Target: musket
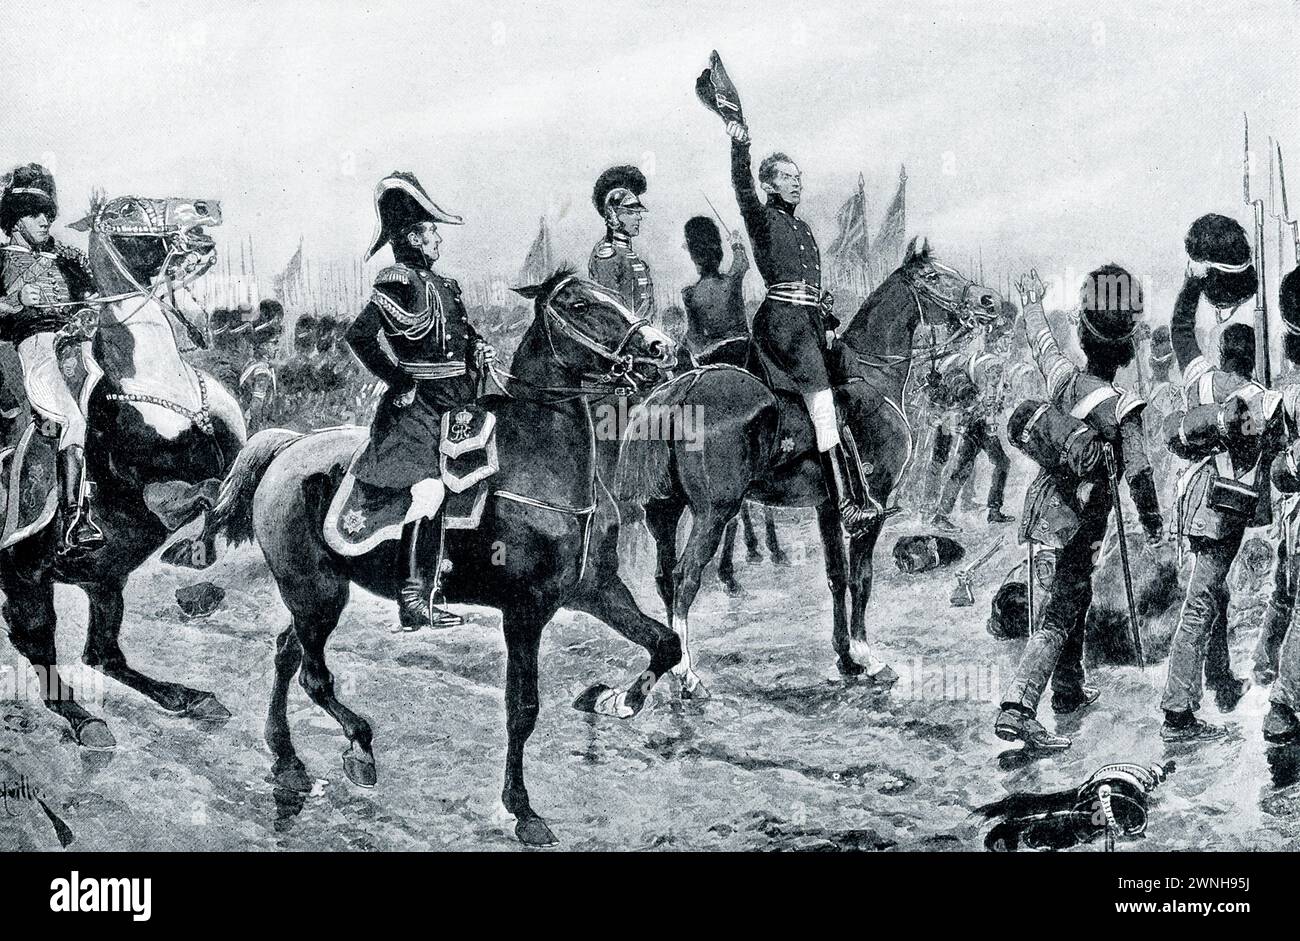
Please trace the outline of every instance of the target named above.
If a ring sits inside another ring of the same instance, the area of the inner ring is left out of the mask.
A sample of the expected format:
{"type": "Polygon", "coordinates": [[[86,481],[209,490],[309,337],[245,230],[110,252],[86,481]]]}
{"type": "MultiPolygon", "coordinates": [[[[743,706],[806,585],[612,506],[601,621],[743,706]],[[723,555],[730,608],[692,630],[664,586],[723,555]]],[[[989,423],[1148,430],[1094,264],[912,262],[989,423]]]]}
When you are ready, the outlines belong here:
{"type": "Polygon", "coordinates": [[[1107,441],[1102,447],[1112,491],[1121,564],[1128,608],[1130,626],[1136,659],[1140,669],[1145,669],[1145,664],[1130,566],[1127,542],[1117,468],[1113,448],[1107,441]]]}
{"type": "Polygon", "coordinates": [[[1265,207],[1262,199],[1252,200],[1250,190],[1251,161],[1250,157],[1248,117],[1243,112],[1244,130],[1243,173],[1243,194],[1245,203],[1254,210],[1254,233],[1253,262],[1256,268],[1257,284],[1255,310],[1255,318],[1258,341],[1256,357],[1258,374],[1263,385],[1268,388],[1272,383],[1271,358],[1271,346],[1266,301],[1265,261],[1264,252],[1264,225],[1265,207]]]}
{"type": "Polygon", "coordinates": [[[993,556],[1002,546],[1002,541],[1000,540],[988,548],[977,560],[957,574],[957,584],[950,597],[950,605],[960,607],[969,606],[974,603],[974,598],[970,583],[975,572],[990,560],[993,556]]]}
{"type": "Polygon", "coordinates": [[[1035,594],[1034,583],[1035,579],[1034,562],[1034,541],[1030,539],[1027,545],[1027,593],[1028,615],[1028,633],[1032,636],[1035,626],[1035,594]]]}

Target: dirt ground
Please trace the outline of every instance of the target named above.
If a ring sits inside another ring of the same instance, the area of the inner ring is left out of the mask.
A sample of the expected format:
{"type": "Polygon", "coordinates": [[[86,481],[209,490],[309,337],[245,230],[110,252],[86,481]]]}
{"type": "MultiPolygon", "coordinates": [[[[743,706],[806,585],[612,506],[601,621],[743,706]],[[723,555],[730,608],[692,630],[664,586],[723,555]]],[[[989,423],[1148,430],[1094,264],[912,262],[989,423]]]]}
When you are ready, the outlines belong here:
{"type": "MultiPolygon", "coordinates": [[[[789,569],[762,562],[737,566],[746,593],[730,598],[711,577],[692,618],[697,664],[715,697],[683,705],[664,681],[641,716],[622,723],[578,713],[569,704],[589,683],[623,681],[644,667],[644,654],[586,615],[561,613],[542,640],[541,718],[525,754],[532,803],[568,850],[973,850],[983,846],[972,808],[1014,790],[1054,790],[1078,783],[1107,760],[1176,761],[1179,769],[1155,794],[1147,836],[1120,849],[1278,849],[1295,844],[1300,798],[1293,769],[1269,767],[1260,733],[1267,691],[1253,688],[1232,717],[1237,735],[1186,754],[1166,754],[1158,735],[1164,666],[1095,668],[1103,699],[1079,719],[1055,723],[1076,742],[1067,754],[1025,764],[991,733],[999,688],[1013,673],[1021,644],[996,640],[984,630],[989,600],[1020,552],[1010,526],[992,535],[979,515],[963,516],[970,559],[999,537],[1004,543],[976,584],[974,607],[950,608],[953,569],[908,577],[893,566],[890,550],[897,536],[920,530],[904,516],[890,522],[877,550],[877,586],[869,617],[876,652],[894,666],[901,679],[888,693],[839,677],[830,650],[830,607],[813,520],[785,512],[781,531],[793,559],[789,569]]],[[[375,790],[359,790],[343,776],[339,756],[345,742],[336,725],[294,684],[289,715],[299,752],[316,781],[312,794],[296,802],[274,792],[262,732],[272,671],[273,638],[288,619],[256,549],[243,546],[200,575],[149,561],[130,582],[123,646],[145,672],[215,691],[234,716],[216,729],[172,718],[132,691],[106,680],[98,709],[120,742],[108,756],[83,753],[42,706],[10,695],[0,706],[0,777],[8,780],[0,820],[0,848],[57,849],[61,843],[40,802],[66,825],[73,849],[322,850],[513,849],[513,823],[499,803],[505,745],[503,704],[504,648],[495,611],[468,608],[469,624],[448,631],[391,634],[392,604],[357,591],[330,646],[331,660],[344,700],[372,719],[379,775],[375,790]],[[225,602],[207,618],[184,619],[174,600],[175,589],[203,578],[226,588],[225,602]]],[[[59,588],[60,652],[65,662],[76,662],[85,633],[86,603],[78,589],[59,588]]],[[[1233,654],[1238,673],[1247,673],[1262,599],[1247,597],[1235,608],[1233,654]]],[[[649,577],[647,552],[628,575],[645,610],[663,617],[649,577]]],[[[0,640],[0,677],[13,686],[24,661],[0,640]]],[[[1203,712],[1219,720],[1211,698],[1203,712]]]]}

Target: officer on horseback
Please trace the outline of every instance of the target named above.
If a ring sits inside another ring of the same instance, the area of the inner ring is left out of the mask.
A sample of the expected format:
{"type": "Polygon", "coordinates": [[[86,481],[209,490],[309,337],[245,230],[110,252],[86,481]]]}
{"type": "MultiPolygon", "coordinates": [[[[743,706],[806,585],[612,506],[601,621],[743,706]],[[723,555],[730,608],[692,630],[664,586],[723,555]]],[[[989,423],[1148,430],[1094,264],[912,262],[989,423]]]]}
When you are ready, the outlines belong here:
{"type": "Polygon", "coordinates": [[[10,240],[0,250],[0,337],[17,346],[28,400],[40,418],[59,427],[58,458],[59,498],[64,525],[59,552],[64,556],[103,545],[104,535],[91,516],[85,472],[86,420],[81,406],[66,382],[59,362],[65,341],[77,337],[79,303],[94,297],[97,291],[87,257],[77,249],[54,240],[49,231],[58,209],[55,182],[48,170],[35,163],[15,168],[5,179],[0,200],[0,227],[10,240]]]}
{"type": "Polygon", "coordinates": [[[441,565],[441,529],[434,524],[445,491],[437,472],[442,414],[475,399],[479,374],[496,355],[469,322],[457,282],[431,270],[439,255],[439,224],[461,225],[464,220],[437,207],[412,172],[394,172],[377,184],[375,200],[380,227],[367,259],[389,243],[396,263],[379,272],[370,301],[349,328],[346,339],[360,361],[388,387],[372,423],[368,447],[352,468],[357,479],[372,486],[411,491],[411,504],[403,526],[399,550],[405,576],[399,595],[399,625],[406,630],[463,623],[458,615],[435,606],[441,565]]]}
{"type": "Polygon", "coordinates": [[[863,530],[882,514],[881,508],[869,492],[860,464],[841,443],[841,424],[826,361],[836,321],[831,294],[821,289],[820,253],[809,224],[796,215],[803,185],[798,167],[785,153],[775,152],[761,161],[757,178],[768,199],[760,201],[751,171],[750,138],[746,124],[730,120],[725,127],[731,139],[732,182],[760,273],[769,290],[754,319],[749,366],[773,388],[801,396],[812,419],[827,494],[838,507],[844,528],[852,535],[863,530]]]}
{"type": "Polygon", "coordinates": [[[606,223],[606,235],[593,249],[589,261],[589,274],[591,279],[621,296],[638,318],[654,319],[655,303],[651,273],[646,263],[633,248],[631,240],[640,233],[641,217],[648,210],[639,198],[647,188],[646,178],[638,168],[628,165],[610,167],[600,175],[593,189],[593,203],[606,223]]]}

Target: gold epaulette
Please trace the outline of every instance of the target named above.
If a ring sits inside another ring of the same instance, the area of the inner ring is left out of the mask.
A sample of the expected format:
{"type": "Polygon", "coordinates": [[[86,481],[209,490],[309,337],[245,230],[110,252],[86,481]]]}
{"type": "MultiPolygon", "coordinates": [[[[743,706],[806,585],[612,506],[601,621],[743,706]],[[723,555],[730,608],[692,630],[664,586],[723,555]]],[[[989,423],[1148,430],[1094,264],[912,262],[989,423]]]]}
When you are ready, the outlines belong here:
{"type": "Polygon", "coordinates": [[[418,284],[418,280],[413,270],[406,265],[396,264],[384,268],[377,275],[374,282],[376,286],[389,283],[418,284]]]}
{"type": "Polygon", "coordinates": [[[614,256],[616,251],[614,244],[606,239],[598,244],[594,252],[595,257],[602,260],[610,258],[614,256]]]}

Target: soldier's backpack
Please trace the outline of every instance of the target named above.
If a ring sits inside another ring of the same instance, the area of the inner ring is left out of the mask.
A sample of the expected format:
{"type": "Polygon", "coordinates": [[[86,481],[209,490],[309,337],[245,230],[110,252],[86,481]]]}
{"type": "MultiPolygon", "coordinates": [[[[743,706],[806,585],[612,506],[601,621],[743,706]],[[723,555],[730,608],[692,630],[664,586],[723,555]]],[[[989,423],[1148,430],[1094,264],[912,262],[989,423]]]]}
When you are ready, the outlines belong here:
{"type": "Polygon", "coordinates": [[[1095,467],[1102,456],[1100,439],[1095,430],[1084,421],[1048,402],[1030,399],[1019,404],[1009,417],[1007,426],[1008,436],[1012,443],[1044,469],[1053,473],[1068,474],[1077,478],[1083,477],[1095,467]]]}
{"type": "Polygon", "coordinates": [[[1066,411],[1054,402],[1027,400],[1016,407],[1008,421],[1008,438],[1043,469],[1027,489],[1019,537],[1022,542],[1030,541],[1056,548],[1063,548],[1079,529],[1081,509],[1091,495],[1097,467],[1102,458],[1105,443],[1096,429],[1085,420],[1097,407],[1119,396],[1119,390],[1105,384],[1087,394],[1066,411]]]}
{"type": "MultiPolygon", "coordinates": [[[[1261,509],[1259,485],[1257,480],[1262,453],[1250,467],[1240,472],[1234,468],[1230,452],[1241,445],[1255,431],[1249,405],[1252,391],[1242,394],[1235,393],[1219,404],[1213,401],[1213,373],[1208,369],[1197,378],[1200,397],[1203,403],[1167,417],[1165,425],[1167,444],[1171,452],[1180,457],[1201,463],[1190,468],[1181,487],[1179,507],[1180,518],[1195,513],[1193,506],[1200,501],[1213,510],[1228,517],[1263,524],[1267,519],[1255,520],[1261,509]],[[1193,480],[1201,469],[1212,462],[1213,466],[1207,481],[1193,480]],[[1203,487],[1204,493],[1194,492],[1203,487]]],[[[1207,522],[1203,522],[1196,535],[1212,535],[1207,522]]],[[[1252,395],[1262,395],[1264,390],[1256,385],[1252,395]]]]}

